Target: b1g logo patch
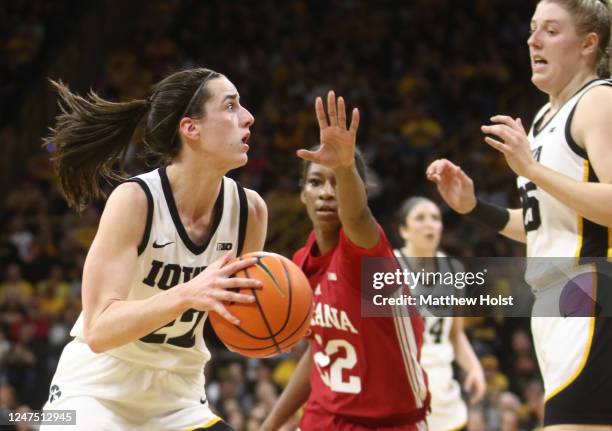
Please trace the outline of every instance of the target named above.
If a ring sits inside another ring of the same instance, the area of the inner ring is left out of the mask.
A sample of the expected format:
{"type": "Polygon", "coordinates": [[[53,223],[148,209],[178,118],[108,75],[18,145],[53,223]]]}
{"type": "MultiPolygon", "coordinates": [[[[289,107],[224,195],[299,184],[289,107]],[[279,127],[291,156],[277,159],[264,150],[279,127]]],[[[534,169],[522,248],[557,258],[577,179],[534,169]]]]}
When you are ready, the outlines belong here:
{"type": "Polygon", "coordinates": [[[216,245],[216,250],[219,251],[228,251],[232,250],[233,244],[230,242],[218,242],[216,245]]]}

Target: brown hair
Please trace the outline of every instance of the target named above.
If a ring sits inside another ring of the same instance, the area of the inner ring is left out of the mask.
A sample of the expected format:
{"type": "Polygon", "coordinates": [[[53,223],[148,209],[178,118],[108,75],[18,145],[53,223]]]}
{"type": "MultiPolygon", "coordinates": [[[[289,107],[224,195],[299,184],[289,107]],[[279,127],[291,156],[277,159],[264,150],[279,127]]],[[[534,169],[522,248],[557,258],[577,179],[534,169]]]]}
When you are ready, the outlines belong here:
{"type": "Polygon", "coordinates": [[[597,73],[600,78],[606,78],[610,77],[612,56],[611,53],[611,32],[610,28],[612,23],[610,6],[606,0],[540,0],[558,4],[563,8],[572,16],[578,35],[585,35],[592,32],[599,36],[599,47],[596,59],[597,69],[597,73]]]}
{"type": "Polygon", "coordinates": [[[430,202],[438,208],[440,207],[429,198],[421,196],[416,196],[408,198],[404,201],[399,210],[397,214],[398,219],[400,225],[407,227],[406,219],[415,207],[420,204],[424,202],[430,202]]]}
{"type": "Polygon", "coordinates": [[[209,81],[222,75],[209,69],[197,68],[177,72],[165,78],[153,87],[151,96],[147,99],[118,103],[105,100],[92,91],[84,98],[72,92],[60,81],[49,80],[60,96],[59,104],[61,111],[49,136],[44,139],[44,144],[54,149],[52,160],[59,177],[62,190],[69,204],[81,210],[93,199],[104,196],[102,188],[105,182],[124,179],[125,175],[115,170],[115,163],[123,158],[130,142],[137,136],[142,140],[146,151],[158,163],[171,161],[178,153],[181,147],[178,126],[181,119],[187,117],[197,118],[204,115],[203,106],[210,96],[205,84],[209,81]]]}

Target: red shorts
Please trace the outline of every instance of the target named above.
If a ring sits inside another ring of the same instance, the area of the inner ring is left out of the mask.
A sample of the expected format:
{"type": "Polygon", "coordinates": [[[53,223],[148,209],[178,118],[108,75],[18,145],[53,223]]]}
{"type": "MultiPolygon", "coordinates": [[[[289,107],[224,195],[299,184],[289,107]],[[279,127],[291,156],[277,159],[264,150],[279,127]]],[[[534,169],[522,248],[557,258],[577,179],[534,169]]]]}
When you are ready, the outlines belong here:
{"type": "Polygon", "coordinates": [[[305,411],[299,426],[299,431],[377,431],[423,431],[428,429],[424,420],[415,424],[389,425],[380,426],[376,425],[364,425],[351,421],[345,417],[334,415],[324,411],[314,409],[309,411],[305,411]]]}

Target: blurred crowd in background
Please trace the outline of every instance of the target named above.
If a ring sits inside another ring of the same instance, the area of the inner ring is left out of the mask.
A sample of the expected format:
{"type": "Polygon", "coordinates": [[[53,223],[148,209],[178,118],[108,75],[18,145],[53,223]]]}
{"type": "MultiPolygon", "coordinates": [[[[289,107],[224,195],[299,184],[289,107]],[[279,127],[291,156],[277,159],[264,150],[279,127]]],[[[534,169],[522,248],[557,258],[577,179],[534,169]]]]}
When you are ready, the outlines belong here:
{"type": "MultiPolygon", "coordinates": [[[[521,117],[528,124],[544,98],[531,86],[526,42],[532,3],[507,0],[417,0],[409,2],[343,0],[331,2],[307,0],[244,2],[201,2],[194,0],[153,0],[125,19],[126,37],[103,58],[106,66],[86,80],[99,94],[114,101],[148,97],[150,86],[175,69],[202,65],[220,71],[233,81],[241,94],[241,103],[255,115],[248,166],[232,173],[244,186],[258,190],[268,203],[270,223],[266,249],[289,256],[302,245],[311,226],[298,198],[300,165],[294,150],[316,144],[318,133],[313,108],[314,98],[332,88],[362,113],[358,142],[373,169],[370,206],[392,240],[397,240],[395,212],[405,198],[421,194],[439,201],[435,188],[424,180],[425,166],[436,158],[445,157],[461,165],[474,179],[480,196],[501,205],[518,207],[514,177],[501,156],[484,144],[479,127],[497,112],[521,117]]],[[[0,409],[14,409],[22,405],[38,410],[48,398],[48,385],[81,307],[80,296],[82,267],[104,203],[100,201],[80,214],[68,208],[59,191],[47,153],[38,141],[0,201],[0,409]]],[[[489,389],[483,402],[470,408],[469,430],[534,430],[542,418],[542,388],[526,319],[469,318],[465,326],[485,369],[489,389]]],[[[20,96],[45,79],[51,59],[80,34],[71,23],[95,7],[89,2],[22,0],[3,5],[0,12],[0,71],[2,75],[0,137],[5,145],[13,144],[21,126],[14,120],[20,96]]],[[[228,353],[210,332],[213,360],[206,369],[209,400],[217,411],[237,430],[256,430],[289,379],[303,348],[270,361],[250,360],[228,353]]],[[[495,232],[461,218],[443,206],[445,226],[442,248],[458,258],[477,256],[523,256],[523,247],[501,238],[495,232]]],[[[147,170],[136,145],[125,162],[130,174],[147,170]]]]}

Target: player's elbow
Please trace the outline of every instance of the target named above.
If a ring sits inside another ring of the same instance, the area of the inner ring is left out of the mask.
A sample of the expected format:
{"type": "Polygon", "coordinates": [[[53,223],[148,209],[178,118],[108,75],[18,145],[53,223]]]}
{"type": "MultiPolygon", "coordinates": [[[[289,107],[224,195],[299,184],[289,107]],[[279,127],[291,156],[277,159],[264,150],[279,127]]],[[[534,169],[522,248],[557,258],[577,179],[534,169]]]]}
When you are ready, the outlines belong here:
{"type": "Polygon", "coordinates": [[[88,345],[91,351],[98,354],[104,352],[109,349],[105,344],[103,339],[100,336],[99,331],[97,331],[89,325],[85,324],[83,329],[83,333],[86,344],[88,345]]]}

